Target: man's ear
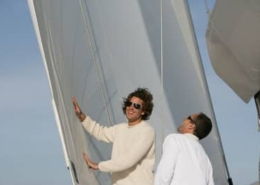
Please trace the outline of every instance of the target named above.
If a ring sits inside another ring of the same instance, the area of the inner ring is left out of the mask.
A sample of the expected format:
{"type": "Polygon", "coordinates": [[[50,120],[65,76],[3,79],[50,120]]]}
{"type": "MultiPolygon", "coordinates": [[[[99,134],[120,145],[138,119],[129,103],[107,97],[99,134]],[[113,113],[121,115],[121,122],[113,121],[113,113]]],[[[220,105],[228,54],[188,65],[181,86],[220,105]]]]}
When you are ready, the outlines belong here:
{"type": "Polygon", "coordinates": [[[188,129],[193,130],[195,129],[195,124],[190,123],[188,126],[188,129]]]}
{"type": "Polygon", "coordinates": [[[142,112],[141,115],[144,115],[145,113],[146,112],[142,112]]]}

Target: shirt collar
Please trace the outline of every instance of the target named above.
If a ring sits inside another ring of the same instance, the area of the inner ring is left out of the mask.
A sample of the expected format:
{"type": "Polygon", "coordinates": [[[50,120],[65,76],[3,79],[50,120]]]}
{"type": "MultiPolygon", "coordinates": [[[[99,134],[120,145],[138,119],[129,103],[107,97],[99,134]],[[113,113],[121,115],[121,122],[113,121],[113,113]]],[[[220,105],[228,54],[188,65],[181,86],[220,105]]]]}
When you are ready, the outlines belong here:
{"type": "Polygon", "coordinates": [[[193,134],[187,133],[183,134],[190,138],[197,141],[199,140],[199,138],[193,134]]]}

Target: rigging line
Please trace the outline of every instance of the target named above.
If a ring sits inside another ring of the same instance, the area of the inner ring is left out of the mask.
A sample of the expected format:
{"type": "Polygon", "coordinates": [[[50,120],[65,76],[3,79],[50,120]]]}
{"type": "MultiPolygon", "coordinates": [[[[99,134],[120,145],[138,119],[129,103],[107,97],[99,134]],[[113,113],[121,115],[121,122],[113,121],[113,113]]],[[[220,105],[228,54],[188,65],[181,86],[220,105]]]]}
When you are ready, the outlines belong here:
{"type": "MultiPolygon", "coordinates": [[[[108,48],[110,48],[108,42],[109,44],[108,39],[106,32],[104,32],[104,36],[105,40],[104,38],[105,43],[108,47],[107,48],[109,49],[107,49],[110,61],[112,63],[116,66],[114,62],[113,62],[114,60],[112,56],[113,56],[111,52],[111,49],[108,48]]],[[[100,22],[102,22],[102,25],[101,23],[103,30],[107,30],[104,27],[104,19],[102,15],[102,13],[99,13],[102,11],[98,11],[100,19],[100,22]]],[[[119,96],[119,100],[120,102],[122,101],[122,97],[123,97],[121,92],[120,89],[120,88],[117,88],[117,93],[118,91],[119,96]]],[[[116,87],[119,87],[119,86],[118,83],[119,84],[117,79],[114,74],[115,74],[114,71],[115,68],[111,68],[113,72],[112,73],[114,76],[116,85],[118,86],[116,87]]],[[[98,7],[100,7],[99,2],[100,1],[97,1],[98,5],[98,7]]]]}
{"type": "Polygon", "coordinates": [[[73,96],[75,96],[74,93],[75,93],[73,80],[74,75],[74,71],[75,67],[74,69],[75,65],[74,67],[75,52],[76,38],[79,25],[79,16],[80,16],[78,12],[77,14],[75,14],[78,15],[78,16],[76,16],[76,20],[75,20],[76,22],[74,32],[73,46],[72,47],[73,49],[72,50],[71,65],[70,76],[71,74],[70,83],[71,87],[70,92],[73,96]]]}
{"type": "Polygon", "coordinates": [[[163,88],[164,90],[163,81],[164,83],[163,78],[163,66],[164,68],[163,63],[163,27],[162,23],[163,17],[162,19],[163,15],[163,0],[161,0],[160,3],[160,38],[161,44],[160,42],[161,46],[160,49],[161,57],[160,59],[161,67],[160,86],[160,92],[161,90],[160,94],[161,98],[160,96],[161,102],[161,146],[163,145],[164,137],[164,128],[165,124],[164,126],[163,109],[163,95],[164,93],[163,88]]]}
{"type": "MultiPolygon", "coordinates": [[[[226,47],[227,45],[227,44],[221,36],[221,34],[220,34],[218,29],[216,28],[212,19],[211,20],[210,12],[211,14],[209,7],[207,3],[207,0],[204,0],[207,11],[208,18],[209,22],[208,27],[210,23],[212,27],[214,31],[215,31],[219,38],[226,47]]],[[[222,150],[222,157],[225,167],[226,174],[228,179],[229,184],[232,184],[232,180],[230,175],[227,163],[223,148],[223,146],[221,142],[221,138],[219,141],[220,141],[220,146],[222,150]]],[[[219,139],[220,137],[220,135],[217,127],[217,132],[219,139]]],[[[216,119],[214,113],[213,114],[215,121],[216,119]]],[[[210,27],[206,28],[209,29],[209,28],[210,27]]],[[[211,106],[212,108],[212,103],[211,106]]]]}
{"type": "MultiPolygon", "coordinates": [[[[219,141],[218,143],[222,153],[222,155],[221,155],[224,165],[227,177],[227,179],[230,185],[232,184],[232,180],[230,176],[227,164],[221,139],[218,127],[216,127],[216,133],[219,139],[219,141]]],[[[214,118],[214,119],[216,123],[216,118],[213,110],[211,97],[210,96],[208,86],[205,80],[205,73],[203,69],[202,70],[204,78],[204,85],[206,89],[207,93],[206,93],[208,97],[209,101],[209,107],[211,107],[212,115],[214,118]]],[[[222,42],[226,45],[226,44],[222,38],[221,37],[217,29],[216,29],[214,24],[209,14],[208,15],[209,23],[211,24],[213,28],[216,32],[222,42]]],[[[210,13],[207,3],[207,1],[205,0],[205,4],[208,12],[210,13]]],[[[187,1],[186,2],[188,8],[189,11],[191,9],[188,6],[189,5],[187,1]]],[[[191,17],[190,11],[188,12],[189,14],[190,20],[192,20],[191,17]]],[[[197,52],[201,58],[199,51],[197,51],[197,52]]],[[[193,26],[193,30],[194,30],[194,26],[195,25],[191,24],[193,26]]],[[[202,64],[199,65],[201,66],[200,69],[202,66],[202,64]]],[[[195,34],[194,35],[195,37],[195,34]]]]}
{"type": "Polygon", "coordinates": [[[205,5],[207,10],[207,14],[209,17],[210,13],[210,10],[208,5],[207,0],[204,0],[205,5]]]}
{"type": "Polygon", "coordinates": [[[108,110],[106,102],[105,97],[104,91],[102,87],[101,74],[100,76],[99,68],[97,62],[97,60],[94,53],[93,45],[91,41],[90,33],[87,22],[87,19],[84,13],[83,6],[82,8],[81,0],[79,0],[80,7],[81,9],[82,15],[84,22],[87,33],[89,39],[88,40],[90,45],[92,57],[94,61],[97,72],[99,79],[99,83],[102,96],[102,97],[104,104],[108,117],[108,120],[111,127],[112,125],[112,123],[110,114],[108,110]]]}

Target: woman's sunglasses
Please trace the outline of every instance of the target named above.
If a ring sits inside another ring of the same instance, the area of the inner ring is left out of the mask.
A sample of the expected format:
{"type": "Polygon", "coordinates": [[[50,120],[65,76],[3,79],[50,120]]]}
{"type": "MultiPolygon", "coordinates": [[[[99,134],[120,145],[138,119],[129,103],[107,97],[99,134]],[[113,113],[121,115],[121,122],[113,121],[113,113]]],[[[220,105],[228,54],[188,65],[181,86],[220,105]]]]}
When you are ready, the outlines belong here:
{"type": "Polygon", "coordinates": [[[141,105],[137,103],[134,103],[130,101],[126,101],[125,104],[126,107],[129,107],[133,105],[134,108],[138,110],[141,109],[141,105]]]}

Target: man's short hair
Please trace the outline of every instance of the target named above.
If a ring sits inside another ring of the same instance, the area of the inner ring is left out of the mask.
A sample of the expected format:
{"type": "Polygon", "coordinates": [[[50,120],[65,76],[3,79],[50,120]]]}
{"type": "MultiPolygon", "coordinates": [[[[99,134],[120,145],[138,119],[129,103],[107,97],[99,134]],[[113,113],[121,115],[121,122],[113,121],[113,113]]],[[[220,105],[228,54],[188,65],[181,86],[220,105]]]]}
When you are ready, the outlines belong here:
{"type": "Polygon", "coordinates": [[[194,135],[196,135],[200,140],[204,138],[209,134],[212,129],[212,124],[211,120],[208,116],[203,113],[199,113],[194,120],[196,126],[194,131],[194,135]]]}
{"type": "Polygon", "coordinates": [[[126,114],[126,103],[128,100],[129,102],[132,97],[136,97],[140,98],[143,102],[142,109],[143,112],[144,110],[144,115],[142,115],[142,120],[147,120],[149,119],[151,114],[152,114],[153,107],[154,105],[152,101],[153,99],[153,97],[149,90],[146,88],[138,88],[133,92],[129,94],[127,98],[123,98],[123,103],[122,105],[123,113],[126,114]]]}

